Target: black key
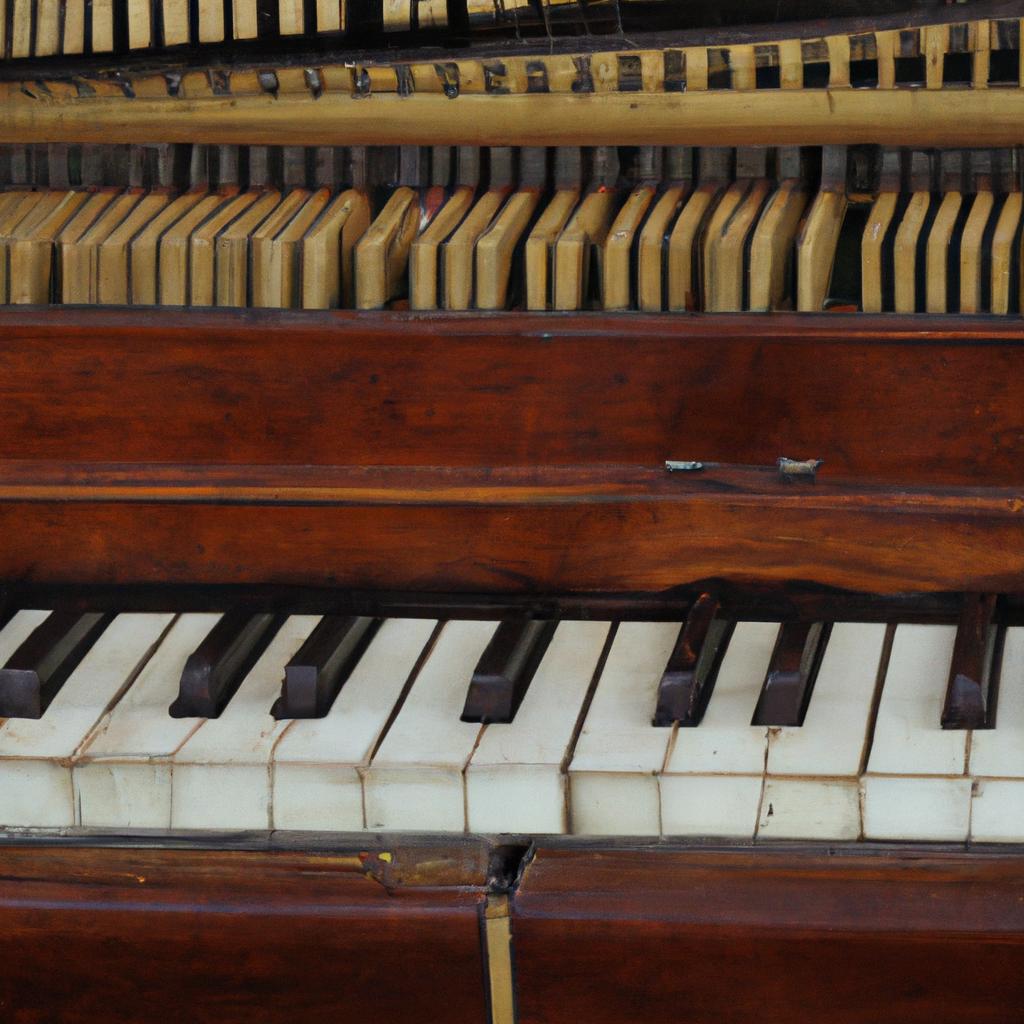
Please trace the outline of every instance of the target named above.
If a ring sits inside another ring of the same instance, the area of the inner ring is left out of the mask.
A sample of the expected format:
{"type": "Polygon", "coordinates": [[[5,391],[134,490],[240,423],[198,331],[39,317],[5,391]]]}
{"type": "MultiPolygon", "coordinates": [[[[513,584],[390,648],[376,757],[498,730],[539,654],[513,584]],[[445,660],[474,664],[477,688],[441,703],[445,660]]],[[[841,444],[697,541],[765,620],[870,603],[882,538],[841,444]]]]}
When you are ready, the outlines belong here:
{"type": "Polygon", "coordinates": [[[378,628],[380,620],[368,617],[327,615],[323,618],[285,668],[281,697],[273,705],[272,713],[276,719],[317,718],[325,716],[378,628]]]}
{"type": "Polygon", "coordinates": [[[941,721],[943,729],[979,729],[994,725],[994,709],[1003,639],[1005,630],[992,624],[997,596],[990,594],[973,594],[965,596],[958,625],[941,721]]]}
{"type": "Polygon", "coordinates": [[[461,719],[466,722],[507,723],[512,721],[556,629],[558,622],[537,620],[525,621],[510,620],[501,623],[477,664],[470,683],[461,719]]]}
{"type": "Polygon", "coordinates": [[[752,721],[754,726],[802,726],[832,625],[822,623],[796,622],[781,625],[769,667],[752,721]]]}
{"type": "Polygon", "coordinates": [[[715,684],[719,668],[734,627],[734,622],[719,617],[720,603],[713,595],[704,593],[694,603],[681,630],[660,681],[653,724],[660,727],[669,726],[676,722],[685,727],[697,726],[702,719],[715,684]]]}
{"type": "Polygon", "coordinates": [[[42,622],[10,657],[0,673],[0,717],[40,718],[65,682],[112,620],[113,614],[54,611],[42,622]]]}
{"type": "Polygon", "coordinates": [[[255,614],[241,608],[223,615],[193,654],[187,660],[181,677],[178,696],[168,710],[172,717],[218,717],[242,681],[269,644],[285,620],[284,616],[267,613],[255,614]]]}

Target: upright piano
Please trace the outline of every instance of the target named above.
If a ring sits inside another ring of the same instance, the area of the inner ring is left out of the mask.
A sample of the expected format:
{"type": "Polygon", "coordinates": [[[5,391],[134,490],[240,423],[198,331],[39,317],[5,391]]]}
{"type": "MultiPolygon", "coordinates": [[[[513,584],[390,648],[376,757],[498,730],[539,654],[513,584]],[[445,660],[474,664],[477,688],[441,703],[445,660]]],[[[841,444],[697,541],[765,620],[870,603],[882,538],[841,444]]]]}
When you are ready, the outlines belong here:
{"type": "Polygon", "coordinates": [[[0,0],[0,1018],[8,1022],[299,1021],[474,1024],[1012,1023],[1024,1008],[1024,636],[1023,4],[1019,1],[575,0],[0,0]]]}

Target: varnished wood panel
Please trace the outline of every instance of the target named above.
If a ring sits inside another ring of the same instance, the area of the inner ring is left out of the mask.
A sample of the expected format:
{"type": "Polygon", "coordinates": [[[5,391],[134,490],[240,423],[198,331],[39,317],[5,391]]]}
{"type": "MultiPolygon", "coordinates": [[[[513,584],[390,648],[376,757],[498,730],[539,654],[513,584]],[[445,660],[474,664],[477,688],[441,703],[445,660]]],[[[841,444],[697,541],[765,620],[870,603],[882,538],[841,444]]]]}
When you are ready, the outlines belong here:
{"type": "Polygon", "coordinates": [[[742,464],[773,464],[778,456],[825,459],[820,475],[930,484],[1017,486],[1024,470],[1020,409],[1024,407],[1024,321],[1009,318],[741,315],[465,315],[129,311],[66,309],[27,311],[0,309],[0,459],[117,462],[333,465],[522,466],[621,464],[660,467],[665,459],[694,459],[742,464]]]}
{"type": "Polygon", "coordinates": [[[415,877],[412,885],[395,884],[376,856],[276,853],[0,847],[0,1005],[4,1019],[20,1024],[159,1021],[269,1022],[375,1020],[393,1022],[447,1021],[480,1024],[486,1015],[479,919],[483,879],[472,882],[441,866],[437,885],[415,877]]]}
{"type": "Polygon", "coordinates": [[[1024,860],[1018,855],[951,854],[887,851],[835,855],[772,850],[727,851],[540,850],[524,874],[512,905],[519,1024],[661,1022],[791,1024],[932,1024],[937,1020],[1005,1024],[1018,1018],[1024,995],[1024,860]]]}

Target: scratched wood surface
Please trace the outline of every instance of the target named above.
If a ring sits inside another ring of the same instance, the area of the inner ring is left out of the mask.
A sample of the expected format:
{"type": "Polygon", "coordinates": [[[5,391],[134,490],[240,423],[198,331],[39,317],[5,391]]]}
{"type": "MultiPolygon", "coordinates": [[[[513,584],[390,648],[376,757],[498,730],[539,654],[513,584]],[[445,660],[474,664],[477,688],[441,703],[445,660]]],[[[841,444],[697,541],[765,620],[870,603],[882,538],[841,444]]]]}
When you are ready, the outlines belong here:
{"type": "Polygon", "coordinates": [[[1018,590],[1024,577],[1019,410],[1024,404],[1024,379],[1018,371],[1024,324],[995,318],[761,317],[472,316],[453,318],[391,314],[142,314],[128,311],[30,310],[0,312],[0,401],[5,421],[0,448],[0,580],[56,583],[283,584],[389,590],[514,593],[653,592],[705,578],[810,582],[866,591],[1018,590]],[[817,484],[782,484],[770,468],[778,456],[824,458],[817,484]],[[665,474],[670,457],[722,463],[695,474],[665,474]]]}
{"type": "Polygon", "coordinates": [[[201,850],[80,849],[60,847],[0,848],[0,1005],[4,1019],[20,1022],[150,1022],[158,1020],[238,1022],[373,1020],[392,1022],[450,1021],[480,1024],[487,1016],[479,921],[486,875],[476,865],[434,850],[435,863],[406,885],[379,857],[386,845],[360,858],[358,849],[342,855],[201,850]]]}

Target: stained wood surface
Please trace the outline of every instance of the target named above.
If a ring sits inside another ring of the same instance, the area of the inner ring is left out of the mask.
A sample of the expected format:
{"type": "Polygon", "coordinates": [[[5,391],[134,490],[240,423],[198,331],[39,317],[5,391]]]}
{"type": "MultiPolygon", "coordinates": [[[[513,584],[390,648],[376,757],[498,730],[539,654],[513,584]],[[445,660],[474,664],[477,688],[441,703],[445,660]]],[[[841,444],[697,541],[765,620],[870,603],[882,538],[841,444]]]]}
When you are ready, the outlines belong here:
{"type": "Polygon", "coordinates": [[[1018,590],[1024,577],[1019,410],[1024,404],[1024,379],[1018,371],[1024,324],[996,318],[487,316],[198,314],[31,310],[0,312],[6,342],[0,353],[0,525],[11,540],[0,548],[0,579],[48,583],[261,584],[463,593],[653,592],[707,578],[810,582],[867,591],[1018,590]],[[771,467],[780,456],[825,459],[816,484],[782,484],[771,467]],[[664,459],[706,459],[703,473],[666,474],[664,459]]]}
{"type": "Polygon", "coordinates": [[[435,863],[408,866],[410,885],[380,857],[386,846],[372,853],[320,854],[127,849],[0,848],[0,1002],[5,1018],[21,1022],[117,1022],[165,1020],[241,1022],[369,1020],[421,1022],[425,1019],[479,1023],[486,1017],[480,919],[485,877],[478,866],[435,848],[435,863]]]}
{"type": "Polygon", "coordinates": [[[896,851],[830,854],[785,849],[734,851],[541,849],[525,870],[512,903],[519,1024],[551,1024],[581,1020],[600,1024],[642,1019],[649,1024],[679,1021],[681,1012],[693,1023],[748,1022],[913,1024],[952,1019],[990,1024],[1016,1019],[1024,994],[1024,861],[1017,855],[951,854],[896,851]]]}

